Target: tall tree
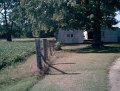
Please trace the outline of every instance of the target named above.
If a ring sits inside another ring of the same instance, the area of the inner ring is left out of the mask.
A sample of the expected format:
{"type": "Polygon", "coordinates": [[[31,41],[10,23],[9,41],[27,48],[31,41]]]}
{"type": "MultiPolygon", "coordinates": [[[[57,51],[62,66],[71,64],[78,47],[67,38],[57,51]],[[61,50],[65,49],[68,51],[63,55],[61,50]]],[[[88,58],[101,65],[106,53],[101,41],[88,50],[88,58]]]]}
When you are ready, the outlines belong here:
{"type": "Polygon", "coordinates": [[[90,30],[90,28],[93,32],[93,42],[92,46],[95,48],[100,48],[102,46],[101,35],[101,27],[106,27],[106,26],[110,28],[113,27],[111,26],[117,23],[115,19],[116,11],[119,11],[120,7],[120,0],[65,0],[61,2],[61,7],[62,7],[61,9],[63,13],[64,19],[63,18],[64,27],[72,28],[75,29],[75,28],[82,29],[82,28],[88,30],[90,30]]]}
{"type": "MultiPolygon", "coordinates": [[[[18,5],[19,4],[19,0],[1,0],[0,3],[0,7],[1,11],[0,12],[2,19],[2,24],[6,26],[5,27],[6,37],[7,41],[12,41],[11,35],[12,33],[10,26],[9,28],[10,24],[9,17],[10,12],[12,12],[12,9],[18,5]]],[[[11,25],[12,27],[12,23],[11,21],[11,25]]]]}
{"type": "Polygon", "coordinates": [[[101,27],[105,27],[107,26],[108,28],[112,28],[112,25],[117,23],[115,19],[115,14],[116,16],[115,12],[119,10],[120,6],[119,8],[120,4],[120,0],[82,0],[84,1],[83,4],[86,10],[85,11],[87,16],[90,17],[92,14],[92,18],[91,16],[90,21],[91,27],[93,31],[93,42],[92,46],[95,48],[100,48],[102,46],[101,35],[101,27]]]}
{"type": "Polygon", "coordinates": [[[10,20],[14,22],[14,26],[15,25],[20,28],[21,32],[21,33],[23,36],[27,34],[29,32],[31,32],[31,28],[32,26],[30,22],[27,17],[27,14],[24,7],[20,5],[18,7],[14,8],[10,14],[10,20]]]}
{"type": "MultiPolygon", "coordinates": [[[[38,36],[41,34],[38,34],[42,32],[46,32],[55,31],[58,27],[57,28],[58,24],[58,19],[56,19],[56,15],[57,15],[59,14],[55,14],[55,8],[57,8],[55,3],[51,1],[49,2],[48,2],[49,0],[47,2],[43,0],[21,0],[20,7],[19,5],[16,9],[15,7],[13,11],[11,14],[11,18],[14,22],[15,23],[21,27],[23,33],[31,33],[31,30],[34,36],[38,36]]],[[[57,13],[57,10],[56,11],[57,13]]]]}
{"type": "Polygon", "coordinates": [[[25,7],[28,18],[31,22],[32,26],[38,31],[43,29],[47,29],[50,30],[50,28],[55,28],[59,27],[62,28],[81,29],[90,30],[90,28],[93,32],[93,42],[92,46],[95,48],[99,48],[102,46],[101,35],[101,27],[107,27],[105,26],[112,27],[112,25],[116,23],[115,17],[116,13],[114,13],[120,9],[120,0],[21,0],[21,5],[25,7]]]}

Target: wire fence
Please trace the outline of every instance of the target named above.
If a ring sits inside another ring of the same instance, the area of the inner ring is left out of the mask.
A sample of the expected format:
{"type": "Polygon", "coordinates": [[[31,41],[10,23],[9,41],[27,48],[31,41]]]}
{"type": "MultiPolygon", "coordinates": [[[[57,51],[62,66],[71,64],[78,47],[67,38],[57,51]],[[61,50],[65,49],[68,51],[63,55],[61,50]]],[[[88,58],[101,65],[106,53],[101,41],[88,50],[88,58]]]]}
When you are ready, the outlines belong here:
{"type": "Polygon", "coordinates": [[[38,68],[40,72],[41,70],[44,74],[47,73],[48,69],[48,66],[52,66],[50,64],[50,59],[55,53],[55,46],[54,48],[55,44],[55,40],[50,40],[44,39],[40,40],[39,38],[35,40],[36,46],[36,50],[37,64],[37,68],[38,68]]]}

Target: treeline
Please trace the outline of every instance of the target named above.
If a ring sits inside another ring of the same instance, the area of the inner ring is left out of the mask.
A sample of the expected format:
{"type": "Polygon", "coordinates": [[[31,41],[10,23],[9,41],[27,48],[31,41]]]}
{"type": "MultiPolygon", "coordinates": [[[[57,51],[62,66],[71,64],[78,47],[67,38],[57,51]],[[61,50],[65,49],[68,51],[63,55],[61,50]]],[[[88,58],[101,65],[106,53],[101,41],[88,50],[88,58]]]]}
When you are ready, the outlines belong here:
{"type": "MultiPolygon", "coordinates": [[[[26,6],[22,6],[22,2],[24,1],[21,0],[1,0],[0,3],[0,39],[7,39],[7,41],[12,41],[12,38],[17,38],[26,37],[31,38],[36,37],[40,34],[38,34],[39,31],[36,32],[35,28],[33,27],[36,27],[35,24],[28,19],[28,15],[25,13],[27,13],[25,7],[26,6]]],[[[45,29],[40,31],[41,33],[41,37],[54,37],[54,35],[55,31],[45,31],[48,29],[45,29]]]]}
{"type": "MultiPolygon", "coordinates": [[[[11,38],[36,38],[36,36],[34,36],[33,31],[27,30],[23,31],[22,32],[20,28],[12,28],[11,33],[11,38]]],[[[41,31],[40,35],[42,39],[43,38],[55,37],[56,32],[54,31],[41,31]]],[[[0,39],[6,39],[7,35],[4,28],[6,27],[4,26],[0,26],[0,39]]]]}

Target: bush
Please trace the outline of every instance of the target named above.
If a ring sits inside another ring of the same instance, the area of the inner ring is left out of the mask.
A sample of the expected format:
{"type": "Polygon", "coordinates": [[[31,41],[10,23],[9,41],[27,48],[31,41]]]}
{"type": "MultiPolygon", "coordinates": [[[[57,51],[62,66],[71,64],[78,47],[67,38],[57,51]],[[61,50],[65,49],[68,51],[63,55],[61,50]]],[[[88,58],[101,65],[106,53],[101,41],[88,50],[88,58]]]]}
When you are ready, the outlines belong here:
{"type": "Polygon", "coordinates": [[[57,51],[62,50],[61,45],[58,41],[55,45],[55,50],[57,51]]]}

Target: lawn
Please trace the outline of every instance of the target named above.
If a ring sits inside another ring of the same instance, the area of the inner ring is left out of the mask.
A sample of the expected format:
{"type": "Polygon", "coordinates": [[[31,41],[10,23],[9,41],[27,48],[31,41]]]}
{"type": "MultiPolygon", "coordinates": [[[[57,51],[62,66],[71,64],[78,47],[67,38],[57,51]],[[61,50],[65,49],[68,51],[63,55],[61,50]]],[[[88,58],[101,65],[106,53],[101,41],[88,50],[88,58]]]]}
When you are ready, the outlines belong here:
{"type": "Polygon", "coordinates": [[[40,80],[38,76],[29,76],[27,77],[14,80],[8,80],[8,81],[4,83],[0,83],[0,91],[29,91],[29,89],[30,89],[40,80]]]}
{"type": "MultiPolygon", "coordinates": [[[[36,75],[38,74],[35,74],[36,70],[36,69],[37,68],[32,66],[36,66],[36,61],[35,63],[36,59],[34,54],[33,57],[34,55],[34,59],[31,59],[32,56],[29,56],[35,53],[35,44],[34,40],[36,39],[13,39],[13,42],[6,42],[5,40],[1,40],[0,43],[0,91],[27,91],[32,88],[32,86],[42,79],[43,78],[36,75]]],[[[50,40],[52,39],[47,39],[50,40]]]]}
{"type": "Polygon", "coordinates": [[[80,44],[73,45],[69,45],[71,46],[67,45],[64,45],[62,48],[63,50],[71,52],[82,53],[120,53],[120,44],[116,44],[118,43],[114,44],[104,44],[104,47],[99,48],[101,49],[96,49],[92,48],[90,44],[81,44],[79,45],[80,44]]]}
{"type": "Polygon", "coordinates": [[[16,64],[17,63],[24,60],[24,58],[25,58],[30,55],[34,53],[35,53],[35,43],[34,42],[26,41],[19,42],[15,41],[12,42],[0,41],[0,69],[1,69],[7,66],[16,64]]]}
{"type": "MultiPolygon", "coordinates": [[[[33,39],[32,40],[28,39],[27,40],[25,39],[20,40],[16,39],[14,40],[13,41],[13,42],[0,41],[0,70],[1,68],[0,73],[1,77],[0,78],[0,91],[2,91],[4,88],[4,91],[28,91],[28,89],[32,87],[38,80],[38,77],[34,75],[32,76],[33,75],[29,75],[26,77],[22,77],[24,76],[23,74],[22,72],[20,73],[19,73],[21,68],[20,67],[20,65],[22,66],[21,67],[24,67],[23,65],[25,64],[27,66],[24,62],[23,64],[22,62],[29,56],[35,53],[35,43],[33,39]],[[19,78],[16,78],[14,79],[14,75],[15,77],[18,71],[18,77],[21,75],[23,75],[19,78]],[[16,74],[11,74],[14,73],[16,74]],[[21,65],[20,62],[21,63],[22,63],[21,65]],[[13,77],[11,77],[12,75],[13,77]]],[[[25,70],[24,68],[22,69],[25,70]]]]}

